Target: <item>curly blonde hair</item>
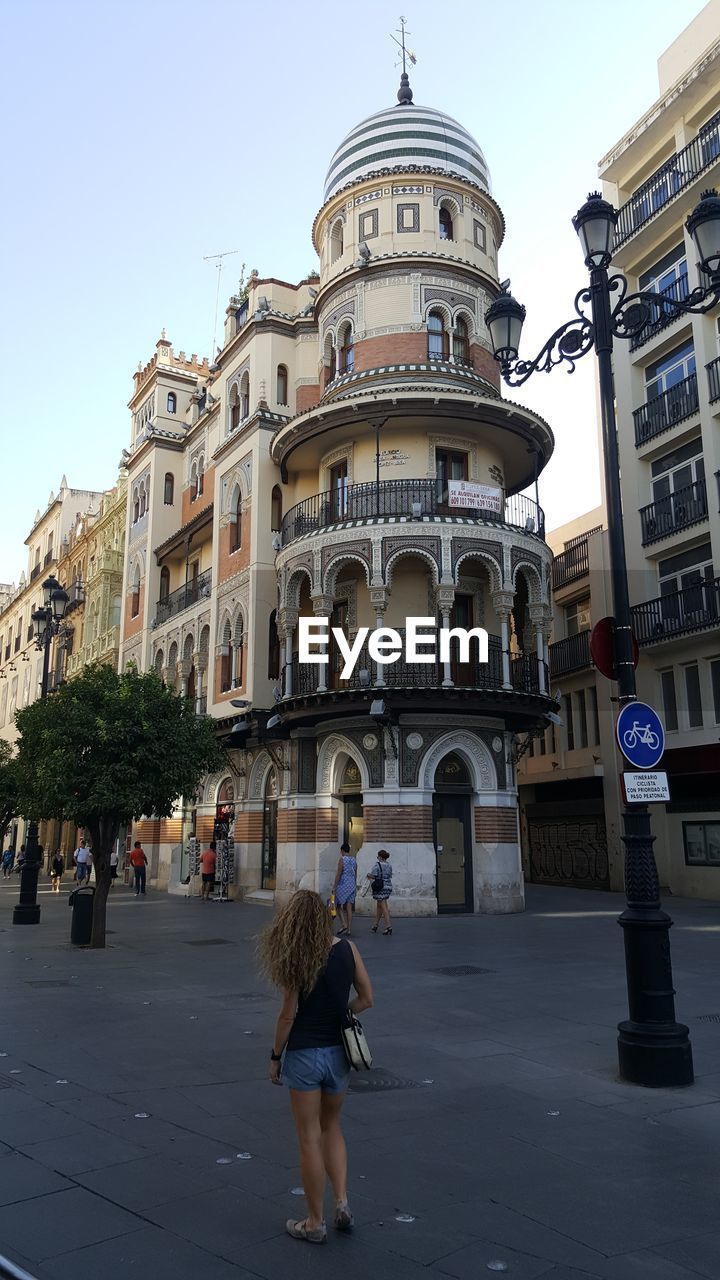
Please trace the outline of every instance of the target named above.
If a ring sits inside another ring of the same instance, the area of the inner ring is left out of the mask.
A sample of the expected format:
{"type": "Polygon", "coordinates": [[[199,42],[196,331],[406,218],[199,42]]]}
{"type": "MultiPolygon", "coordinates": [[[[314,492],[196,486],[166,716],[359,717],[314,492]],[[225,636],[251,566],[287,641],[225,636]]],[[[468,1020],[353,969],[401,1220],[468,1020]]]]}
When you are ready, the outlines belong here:
{"type": "Polygon", "coordinates": [[[328,960],[333,940],[332,925],[327,907],[317,893],[307,890],[299,890],[292,897],[261,936],[258,948],[258,954],[262,970],[275,986],[306,996],[311,992],[328,960]]]}

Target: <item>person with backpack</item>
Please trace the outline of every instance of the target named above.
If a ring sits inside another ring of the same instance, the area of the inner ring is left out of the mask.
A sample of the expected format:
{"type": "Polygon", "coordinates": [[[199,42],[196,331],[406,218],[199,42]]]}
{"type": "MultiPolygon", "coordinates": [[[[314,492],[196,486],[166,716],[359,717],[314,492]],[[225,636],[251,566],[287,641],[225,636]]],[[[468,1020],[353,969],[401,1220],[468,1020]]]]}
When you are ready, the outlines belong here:
{"type": "Polygon", "coordinates": [[[384,922],[383,936],[392,935],[392,929],[388,904],[392,891],[392,869],[389,852],[384,849],[379,849],[377,857],[377,862],[367,877],[371,882],[372,897],[376,904],[376,920],[371,931],[376,934],[380,924],[384,922]]]}

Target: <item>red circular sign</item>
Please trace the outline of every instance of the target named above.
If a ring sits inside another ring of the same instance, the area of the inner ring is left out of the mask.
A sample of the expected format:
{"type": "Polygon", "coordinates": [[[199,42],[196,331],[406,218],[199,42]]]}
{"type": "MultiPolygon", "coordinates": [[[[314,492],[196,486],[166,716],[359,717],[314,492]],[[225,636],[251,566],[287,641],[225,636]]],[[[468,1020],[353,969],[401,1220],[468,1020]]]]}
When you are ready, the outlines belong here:
{"type": "MultiPolygon", "coordinates": [[[[618,679],[615,655],[615,619],[609,616],[600,620],[592,630],[590,638],[590,652],[593,663],[600,672],[609,679],[614,680],[618,679]]],[[[639,647],[633,634],[632,643],[633,666],[637,668],[639,657],[639,647]]]]}

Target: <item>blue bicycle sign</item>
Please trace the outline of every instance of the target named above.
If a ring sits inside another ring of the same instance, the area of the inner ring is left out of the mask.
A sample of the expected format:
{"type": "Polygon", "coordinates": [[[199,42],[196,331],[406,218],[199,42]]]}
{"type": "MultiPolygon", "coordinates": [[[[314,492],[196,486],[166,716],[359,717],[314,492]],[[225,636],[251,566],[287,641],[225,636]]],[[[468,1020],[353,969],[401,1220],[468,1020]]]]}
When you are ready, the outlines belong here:
{"type": "Polygon", "coordinates": [[[656,712],[649,705],[639,702],[631,702],[623,707],[618,717],[616,728],[617,741],[623,754],[632,765],[639,769],[653,769],[661,759],[665,745],[665,735],[663,726],[656,712]]]}

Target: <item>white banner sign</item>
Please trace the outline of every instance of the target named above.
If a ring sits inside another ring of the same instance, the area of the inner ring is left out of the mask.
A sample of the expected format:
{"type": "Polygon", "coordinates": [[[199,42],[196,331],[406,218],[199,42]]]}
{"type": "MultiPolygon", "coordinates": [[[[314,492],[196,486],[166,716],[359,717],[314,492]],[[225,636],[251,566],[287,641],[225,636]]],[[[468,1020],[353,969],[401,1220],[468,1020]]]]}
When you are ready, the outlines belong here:
{"type": "Polygon", "coordinates": [[[641,772],[624,772],[622,776],[626,799],[627,803],[649,803],[666,802],[670,800],[669,786],[666,772],[645,771],[641,772]]]}
{"type": "Polygon", "coordinates": [[[461,480],[448,480],[448,502],[451,507],[470,509],[479,509],[488,510],[500,517],[503,513],[503,491],[497,487],[461,480]]]}

